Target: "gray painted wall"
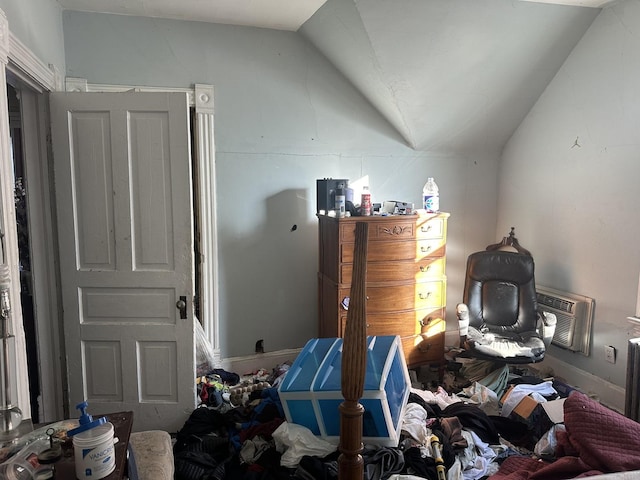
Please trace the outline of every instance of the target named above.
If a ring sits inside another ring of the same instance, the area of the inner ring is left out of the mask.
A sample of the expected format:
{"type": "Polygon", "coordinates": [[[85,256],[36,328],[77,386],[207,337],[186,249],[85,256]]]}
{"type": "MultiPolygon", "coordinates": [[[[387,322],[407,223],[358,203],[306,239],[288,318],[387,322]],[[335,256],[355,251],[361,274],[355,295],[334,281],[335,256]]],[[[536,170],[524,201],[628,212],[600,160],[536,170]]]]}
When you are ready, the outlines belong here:
{"type": "Polygon", "coordinates": [[[591,357],[587,358],[553,347],[551,355],[620,386],[625,386],[627,338],[640,336],[625,319],[635,311],[640,263],[638,240],[640,233],[638,182],[640,175],[640,1],[627,1],[602,11],[504,149],[500,174],[498,231],[507,231],[509,226],[516,225],[519,239],[535,255],[538,283],[595,298],[596,304],[591,357]],[[616,365],[605,362],[604,345],[617,347],[618,357],[616,365]]]}
{"type": "MultiPolygon", "coordinates": [[[[498,156],[438,154],[408,149],[396,132],[363,97],[313,46],[299,34],[254,28],[98,14],[64,12],[64,22],[67,75],[85,78],[92,83],[189,87],[196,82],[215,85],[216,118],[215,122],[220,272],[221,349],[224,357],[252,354],[256,340],[263,339],[266,351],[299,347],[317,335],[317,228],[315,216],[315,179],[326,177],[357,179],[368,174],[374,202],[394,199],[419,203],[426,176],[434,176],[441,189],[441,208],[451,213],[448,250],[449,304],[454,305],[461,296],[465,258],[470,252],[495,241],[498,156]]],[[[457,328],[453,308],[449,309],[451,328],[457,328]]]]}
{"type": "Polygon", "coordinates": [[[11,32],[47,65],[52,64],[58,69],[60,75],[64,75],[65,69],[64,39],[62,24],[62,11],[56,0],[0,0],[0,9],[6,14],[11,32]]]}

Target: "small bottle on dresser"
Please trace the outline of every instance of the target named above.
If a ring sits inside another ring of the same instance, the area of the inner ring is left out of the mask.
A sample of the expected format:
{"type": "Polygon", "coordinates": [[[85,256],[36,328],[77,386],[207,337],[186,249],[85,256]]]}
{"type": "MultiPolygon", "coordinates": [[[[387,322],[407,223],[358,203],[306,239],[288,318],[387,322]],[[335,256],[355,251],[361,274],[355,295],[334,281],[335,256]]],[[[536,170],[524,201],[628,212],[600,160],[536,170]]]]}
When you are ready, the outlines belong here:
{"type": "Polygon", "coordinates": [[[361,202],[361,216],[370,216],[372,208],[371,203],[371,197],[368,185],[362,187],[361,202]]]}
{"type": "Polygon", "coordinates": [[[338,187],[335,192],[335,208],[337,216],[341,218],[345,217],[346,201],[346,194],[345,190],[346,186],[341,183],[338,187]]]}

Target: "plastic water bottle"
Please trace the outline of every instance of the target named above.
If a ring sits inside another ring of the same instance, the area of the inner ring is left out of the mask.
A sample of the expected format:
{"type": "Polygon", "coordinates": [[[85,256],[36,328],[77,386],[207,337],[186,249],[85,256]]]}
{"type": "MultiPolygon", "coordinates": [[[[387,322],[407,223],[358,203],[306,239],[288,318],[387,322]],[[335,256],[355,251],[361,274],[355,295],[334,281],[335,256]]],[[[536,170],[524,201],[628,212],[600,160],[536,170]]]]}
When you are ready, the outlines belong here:
{"type": "Polygon", "coordinates": [[[428,213],[437,213],[439,210],[439,190],[437,185],[433,177],[429,177],[423,188],[423,206],[424,210],[428,213]]]}

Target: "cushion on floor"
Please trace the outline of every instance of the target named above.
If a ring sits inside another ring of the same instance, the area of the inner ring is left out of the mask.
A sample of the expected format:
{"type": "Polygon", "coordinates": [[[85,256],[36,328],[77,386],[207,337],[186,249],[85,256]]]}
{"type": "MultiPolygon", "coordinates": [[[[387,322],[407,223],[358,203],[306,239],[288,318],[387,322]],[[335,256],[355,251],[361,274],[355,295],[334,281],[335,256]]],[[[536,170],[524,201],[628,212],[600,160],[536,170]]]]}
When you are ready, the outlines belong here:
{"type": "Polygon", "coordinates": [[[174,460],[170,435],[166,431],[153,430],[151,431],[135,432],[130,435],[129,445],[134,457],[129,459],[129,476],[131,480],[173,480],[174,476],[174,460]]]}

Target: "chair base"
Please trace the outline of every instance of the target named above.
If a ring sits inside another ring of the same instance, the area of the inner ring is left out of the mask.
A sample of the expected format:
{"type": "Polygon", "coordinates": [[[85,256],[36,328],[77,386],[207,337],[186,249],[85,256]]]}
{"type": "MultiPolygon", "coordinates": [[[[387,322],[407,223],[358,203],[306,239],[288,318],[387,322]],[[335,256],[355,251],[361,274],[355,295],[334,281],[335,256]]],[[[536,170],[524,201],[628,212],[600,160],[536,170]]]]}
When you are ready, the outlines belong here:
{"type": "Polygon", "coordinates": [[[474,349],[462,349],[460,353],[456,356],[459,358],[466,358],[490,361],[498,363],[511,364],[518,364],[516,365],[538,363],[544,360],[544,355],[537,357],[520,356],[510,357],[500,357],[493,355],[485,354],[474,349]]]}

